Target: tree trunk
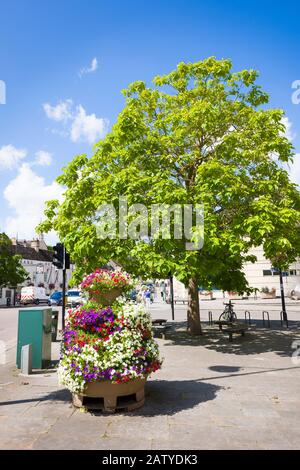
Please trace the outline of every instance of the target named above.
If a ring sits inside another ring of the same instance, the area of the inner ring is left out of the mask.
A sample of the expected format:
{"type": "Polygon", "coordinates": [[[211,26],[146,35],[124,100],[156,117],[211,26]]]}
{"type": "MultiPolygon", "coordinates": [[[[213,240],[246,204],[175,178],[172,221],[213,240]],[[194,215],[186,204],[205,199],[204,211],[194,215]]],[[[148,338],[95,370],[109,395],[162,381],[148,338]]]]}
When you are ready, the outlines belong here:
{"type": "Polygon", "coordinates": [[[194,278],[190,278],[188,284],[188,308],[187,315],[188,327],[188,331],[193,335],[201,335],[202,333],[200,319],[199,297],[198,286],[197,280],[194,278]]]}

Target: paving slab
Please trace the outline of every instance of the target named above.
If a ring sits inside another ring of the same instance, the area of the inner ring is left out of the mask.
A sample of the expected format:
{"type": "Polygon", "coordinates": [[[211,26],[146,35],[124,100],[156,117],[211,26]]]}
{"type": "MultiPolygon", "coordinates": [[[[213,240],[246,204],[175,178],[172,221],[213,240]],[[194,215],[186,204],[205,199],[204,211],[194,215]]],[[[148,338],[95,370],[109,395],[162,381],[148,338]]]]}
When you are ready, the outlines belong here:
{"type": "MultiPolygon", "coordinates": [[[[80,411],[72,406],[70,393],[58,384],[55,370],[39,371],[29,377],[21,377],[12,360],[0,367],[0,449],[150,449],[154,450],[231,449],[300,449],[300,411],[299,400],[300,378],[300,365],[292,361],[292,342],[300,337],[300,330],[258,329],[243,338],[237,338],[230,344],[225,336],[205,325],[205,334],[197,338],[190,337],[186,332],[184,322],[178,318],[166,340],[157,339],[164,361],[163,368],[148,380],[146,386],[146,403],[142,408],[129,413],[119,413],[108,415],[80,411]]],[[[152,312],[158,317],[168,317],[170,306],[155,305],[152,312]]],[[[53,359],[58,359],[59,346],[57,342],[53,347],[53,359]]]]}

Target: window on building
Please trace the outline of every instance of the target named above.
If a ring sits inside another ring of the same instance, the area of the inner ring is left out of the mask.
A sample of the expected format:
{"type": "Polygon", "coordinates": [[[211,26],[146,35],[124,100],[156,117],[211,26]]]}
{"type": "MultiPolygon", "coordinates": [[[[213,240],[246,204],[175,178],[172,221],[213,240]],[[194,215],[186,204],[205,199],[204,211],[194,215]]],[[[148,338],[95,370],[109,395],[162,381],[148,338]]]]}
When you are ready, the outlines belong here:
{"type": "Polygon", "coordinates": [[[263,270],[263,276],[272,276],[272,271],[270,270],[263,270]]]}
{"type": "Polygon", "coordinates": [[[292,276],[296,276],[297,274],[297,270],[295,269],[293,269],[289,271],[289,274],[292,276]]]}

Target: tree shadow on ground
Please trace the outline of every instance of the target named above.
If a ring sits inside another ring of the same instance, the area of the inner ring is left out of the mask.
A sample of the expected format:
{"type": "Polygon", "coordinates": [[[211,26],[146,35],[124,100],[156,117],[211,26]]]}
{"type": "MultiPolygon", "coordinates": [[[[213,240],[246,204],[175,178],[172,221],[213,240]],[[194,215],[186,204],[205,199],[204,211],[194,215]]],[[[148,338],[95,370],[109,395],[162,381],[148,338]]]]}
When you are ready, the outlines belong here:
{"type": "Polygon", "coordinates": [[[247,331],[244,336],[237,334],[233,336],[233,341],[230,342],[226,333],[219,331],[218,326],[210,326],[207,324],[203,324],[203,335],[199,336],[193,336],[188,333],[186,329],[186,322],[177,322],[172,324],[172,328],[168,332],[166,339],[167,340],[166,347],[175,345],[186,346],[202,346],[208,349],[223,353],[240,355],[261,354],[268,352],[273,352],[283,357],[290,357],[294,351],[292,345],[295,340],[300,340],[300,334],[299,321],[295,325],[291,324],[291,329],[273,327],[269,329],[260,327],[256,321],[256,327],[252,327],[247,331]]]}
{"type": "Polygon", "coordinates": [[[25,403],[29,403],[40,402],[51,401],[55,406],[55,402],[70,402],[71,400],[71,394],[69,390],[65,389],[59,389],[42,396],[30,398],[26,398],[18,400],[11,400],[3,402],[0,402],[0,407],[3,406],[20,404],[25,403]]]}
{"type": "Polygon", "coordinates": [[[241,368],[242,367],[236,366],[229,366],[222,365],[218,366],[214,366],[208,367],[208,369],[215,372],[226,373],[230,373],[239,372],[241,368]]]}

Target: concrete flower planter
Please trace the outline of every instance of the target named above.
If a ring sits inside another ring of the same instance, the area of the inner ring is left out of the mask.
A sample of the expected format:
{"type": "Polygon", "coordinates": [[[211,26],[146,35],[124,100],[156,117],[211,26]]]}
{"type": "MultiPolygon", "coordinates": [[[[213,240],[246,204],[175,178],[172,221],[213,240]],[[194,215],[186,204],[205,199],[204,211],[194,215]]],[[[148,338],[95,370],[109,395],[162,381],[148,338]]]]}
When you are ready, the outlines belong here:
{"type": "Polygon", "coordinates": [[[213,292],[209,291],[211,292],[199,292],[199,299],[202,300],[212,300],[213,296],[213,292]]]}
{"type": "Polygon", "coordinates": [[[240,295],[236,292],[228,292],[227,294],[229,299],[232,300],[240,300],[244,297],[241,295],[240,295]]]}
{"type": "Polygon", "coordinates": [[[145,395],[144,391],[146,380],[139,378],[128,382],[117,384],[107,380],[96,382],[91,382],[87,384],[83,394],[73,394],[73,405],[76,407],[85,407],[89,409],[99,409],[109,413],[114,413],[116,410],[121,409],[127,411],[136,409],[144,405],[145,399],[145,395]]]}
{"type": "Polygon", "coordinates": [[[260,297],[262,299],[275,299],[276,297],[276,288],[271,288],[273,289],[267,288],[265,288],[261,290],[260,297]]]}
{"type": "Polygon", "coordinates": [[[261,293],[261,299],[275,299],[276,297],[276,293],[261,293]]]}

